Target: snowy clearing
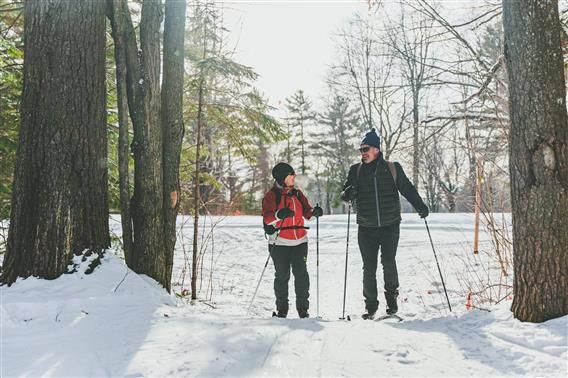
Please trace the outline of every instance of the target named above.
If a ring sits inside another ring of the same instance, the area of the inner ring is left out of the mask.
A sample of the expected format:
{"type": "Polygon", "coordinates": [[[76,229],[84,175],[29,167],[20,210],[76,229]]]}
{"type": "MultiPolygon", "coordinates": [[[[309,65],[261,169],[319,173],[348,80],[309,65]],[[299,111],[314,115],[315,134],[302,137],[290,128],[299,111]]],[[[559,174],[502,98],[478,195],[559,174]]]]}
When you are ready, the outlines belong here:
{"type": "MultiPolygon", "coordinates": [[[[416,214],[404,214],[397,257],[400,283],[400,314],[406,321],[365,321],[358,318],[363,309],[361,259],[358,251],[356,225],[352,222],[350,237],[346,313],[354,316],[351,322],[339,320],[342,312],[347,215],[325,216],[320,221],[320,319],[316,319],[316,259],[315,222],[311,222],[309,255],[311,319],[298,319],[294,309],[293,281],[290,285],[290,311],[288,320],[269,318],[274,306],[272,282],[274,272],[270,261],[250,313],[246,311],[268,254],[260,218],[248,216],[206,219],[202,225],[206,230],[212,222],[220,221],[208,242],[203,258],[200,298],[193,306],[187,299],[169,295],[152,280],[129,271],[121,259],[112,252],[106,254],[102,263],[91,276],[83,274],[87,261],[82,263],[79,272],[50,281],[34,279],[20,280],[10,287],[1,286],[1,376],[523,376],[568,376],[568,316],[539,324],[522,323],[512,318],[509,299],[487,309],[492,311],[466,310],[463,284],[465,255],[471,253],[473,214],[433,214],[428,219],[453,310],[449,313],[424,223],[416,214]]],[[[182,238],[178,244],[174,274],[174,291],[181,292],[185,258],[190,258],[191,218],[179,217],[182,238]]],[[[489,257],[480,252],[476,265],[485,276],[489,257]]],[[[119,223],[113,218],[110,226],[119,234],[119,223]]],[[[384,299],[380,297],[380,313],[384,312],[384,299]]],[[[189,289],[189,273],[182,288],[189,289]]],[[[489,248],[485,235],[481,245],[489,248]]],[[[379,268],[378,281],[382,284],[382,273],[379,268]]]]}

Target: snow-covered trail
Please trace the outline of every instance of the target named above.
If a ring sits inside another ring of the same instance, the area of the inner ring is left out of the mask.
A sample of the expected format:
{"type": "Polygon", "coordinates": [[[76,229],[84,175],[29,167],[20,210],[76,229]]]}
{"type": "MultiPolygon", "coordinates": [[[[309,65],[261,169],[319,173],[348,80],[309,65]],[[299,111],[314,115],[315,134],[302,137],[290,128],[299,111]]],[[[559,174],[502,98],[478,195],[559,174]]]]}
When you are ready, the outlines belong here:
{"type": "MultiPolygon", "coordinates": [[[[352,321],[339,320],[342,308],[346,243],[346,216],[322,217],[320,227],[320,319],[316,319],[315,222],[310,222],[312,236],[308,263],[311,281],[311,319],[298,319],[294,309],[293,282],[290,286],[291,311],[288,319],[269,318],[274,306],[272,283],[274,271],[270,261],[249,314],[246,310],[268,255],[259,217],[228,217],[219,223],[204,255],[200,297],[208,298],[208,287],[213,289],[212,300],[191,305],[186,300],[167,295],[154,281],[130,272],[118,257],[109,253],[95,273],[66,275],[52,281],[32,279],[19,281],[10,288],[0,287],[1,345],[0,376],[504,376],[568,376],[568,316],[537,325],[521,323],[512,318],[507,300],[490,311],[467,311],[458,279],[464,254],[471,251],[472,215],[432,215],[428,219],[454,312],[449,313],[423,221],[414,214],[406,214],[403,221],[398,256],[402,323],[361,320],[358,316],[363,310],[361,259],[357,248],[356,225],[351,224],[346,313],[354,315],[352,321]],[[211,263],[215,269],[209,276],[211,263]]],[[[182,242],[190,244],[191,226],[183,226],[176,261],[174,289],[180,292],[184,257],[182,242]]],[[[480,254],[479,267],[487,263],[480,254]]],[[[380,311],[384,311],[384,301],[380,298],[380,311]]],[[[190,287],[187,277],[183,288],[190,287]]]]}
{"type": "MultiPolygon", "coordinates": [[[[209,250],[204,254],[205,281],[211,258],[215,265],[213,281],[214,299],[219,307],[231,304],[241,308],[251,296],[268,256],[267,244],[259,224],[259,217],[229,217],[216,227],[213,256],[209,250]]],[[[408,214],[402,227],[397,259],[402,298],[409,302],[419,306],[405,306],[409,309],[423,311],[427,303],[438,316],[448,312],[433,254],[424,223],[416,214],[408,214]],[[419,301],[409,301],[408,296],[416,296],[419,301]]],[[[346,252],[347,216],[328,216],[321,219],[319,249],[320,313],[326,316],[341,314],[346,252]]],[[[454,261],[444,267],[444,261],[455,255],[466,252],[468,239],[472,239],[473,225],[464,223],[473,219],[468,215],[456,215],[454,222],[438,215],[439,220],[430,220],[430,226],[439,260],[447,280],[451,281],[456,277],[453,272],[445,270],[453,267],[454,261]]],[[[347,291],[347,311],[363,311],[362,296],[362,265],[357,243],[357,227],[352,216],[348,256],[347,291]]],[[[272,312],[274,299],[272,284],[274,270],[270,260],[251,312],[261,318],[272,312]]],[[[308,263],[311,285],[311,309],[313,314],[316,306],[316,263],[315,222],[308,222],[310,237],[308,263]]],[[[290,292],[291,308],[294,308],[293,282],[290,282],[290,292]]],[[[180,274],[174,273],[174,283],[181,281],[180,274]]],[[[382,289],[382,274],[379,267],[378,275],[379,283],[382,289]]],[[[203,287],[204,292],[209,282],[204,282],[203,287]]],[[[455,298],[464,303],[463,298],[455,298]]]]}

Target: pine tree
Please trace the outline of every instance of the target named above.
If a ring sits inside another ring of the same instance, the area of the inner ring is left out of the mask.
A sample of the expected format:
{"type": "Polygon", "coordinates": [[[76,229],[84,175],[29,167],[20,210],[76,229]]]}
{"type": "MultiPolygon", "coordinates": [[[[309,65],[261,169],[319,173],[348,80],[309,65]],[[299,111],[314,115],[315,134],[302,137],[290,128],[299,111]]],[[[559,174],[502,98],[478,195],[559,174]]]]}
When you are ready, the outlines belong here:
{"type": "Polygon", "coordinates": [[[10,215],[10,202],[19,128],[20,122],[20,102],[22,90],[23,78],[22,66],[23,54],[22,44],[23,36],[23,19],[21,15],[20,4],[3,4],[0,20],[0,60],[0,188],[0,219],[7,219],[10,215]]]}
{"type": "Polygon", "coordinates": [[[218,7],[212,0],[193,1],[193,12],[190,20],[191,28],[187,35],[188,42],[186,50],[190,69],[186,89],[188,104],[188,124],[196,136],[195,143],[191,147],[194,151],[194,169],[192,173],[194,226],[192,274],[192,299],[197,298],[196,286],[197,278],[199,228],[198,223],[200,214],[205,211],[216,211],[224,201],[220,186],[224,183],[231,200],[237,197],[236,188],[241,188],[243,183],[237,182],[238,176],[234,173],[232,161],[236,158],[241,158],[250,165],[254,164],[261,148],[259,142],[267,143],[281,136],[280,125],[269,115],[267,102],[252,84],[258,75],[250,68],[234,61],[224,42],[224,29],[218,7]]]}
{"type": "Polygon", "coordinates": [[[354,143],[359,130],[361,121],[356,110],[350,108],[350,104],[347,99],[339,95],[335,95],[327,106],[326,110],[318,118],[319,132],[311,135],[316,142],[312,144],[313,149],[316,155],[325,161],[325,169],[322,175],[325,179],[325,187],[327,210],[329,213],[331,207],[336,207],[340,205],[339,195],[343,182],[346,180],[349,167],[357,161],[356,149],[354,147],[354,143]]]}
{"type": "Polygon", "coordinates": [[[308,169],[307,162],[307,135],[309,126],[313,124],[315,118],[315,114],[312,109],[312,103],[304,94],[303,90],[299,90],[286,99],[286,107],[288,114],[286,121],[290,128],[291,138],[290,146],[288,148],[288,154],[298,149],[300,157],[300,173],[305,174],[308,169]]]}

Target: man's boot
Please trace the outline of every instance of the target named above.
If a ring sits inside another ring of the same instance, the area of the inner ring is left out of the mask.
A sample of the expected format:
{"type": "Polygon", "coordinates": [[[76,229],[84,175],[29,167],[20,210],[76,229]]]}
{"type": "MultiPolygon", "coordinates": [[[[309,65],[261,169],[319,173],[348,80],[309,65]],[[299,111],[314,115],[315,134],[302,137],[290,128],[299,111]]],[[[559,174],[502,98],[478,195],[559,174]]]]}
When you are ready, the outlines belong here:
{"type": "Polygon", "coordinates": [[[396,292],[385,292],[385,296],[387,304],[387,307],[386,312],[388,315],[392,315],[396,314],[398,310],[397,299],[398,295],[398,291],[394,291],[396,292]]]}
{"type": "Polygon", "coordinates": [[[299,318],[309,318],[309,314],[307,309],[298,309],[299,318]]]}
{"type": "Polygon", "coordinates": [[[376,310],[371,310],[367,309],[362,315],[362,319],[367,320],[373,320],[375,316],[376,310]]]}
{"type": "Polygon", "coordinates": [[[286,309],[279,309],[276,314],[277,317],[282,318],[286,318],[287,316],[288,310],[286,309]]]}

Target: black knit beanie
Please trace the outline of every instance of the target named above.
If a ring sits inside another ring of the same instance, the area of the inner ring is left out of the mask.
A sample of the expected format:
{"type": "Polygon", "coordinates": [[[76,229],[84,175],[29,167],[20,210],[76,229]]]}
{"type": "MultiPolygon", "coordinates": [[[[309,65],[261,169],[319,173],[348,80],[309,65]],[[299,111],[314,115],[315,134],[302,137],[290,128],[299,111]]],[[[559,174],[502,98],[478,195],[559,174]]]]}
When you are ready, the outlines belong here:
{"type": "Polygon", "coordinates": [[[272,171],[272,175],[276,181],[279,185],[284,186],[284,180],[288,175],[293,174],[295,173],[293,168],[289,164],[282,162],[280,162],[273,167],[272,171]]]}
{"type": "Polygon", "coordinates": [[[372,128],[371,131],[367,132],[362,140],[360,144],[362,145],[364,144],[375,147],[380,149],[380,139],[378,135],[376,133],[374,128],[372,128]]]}

